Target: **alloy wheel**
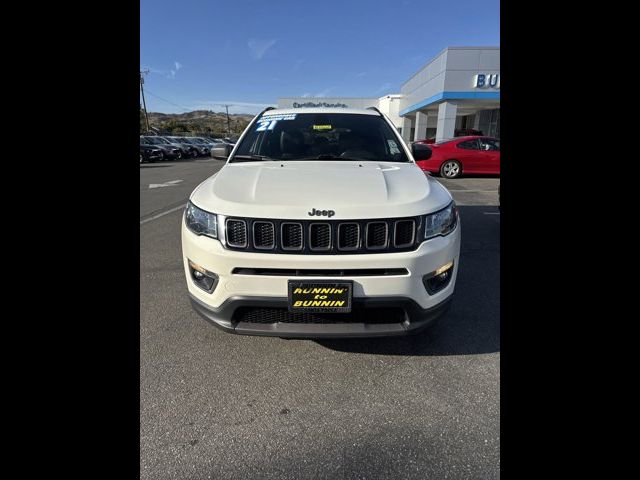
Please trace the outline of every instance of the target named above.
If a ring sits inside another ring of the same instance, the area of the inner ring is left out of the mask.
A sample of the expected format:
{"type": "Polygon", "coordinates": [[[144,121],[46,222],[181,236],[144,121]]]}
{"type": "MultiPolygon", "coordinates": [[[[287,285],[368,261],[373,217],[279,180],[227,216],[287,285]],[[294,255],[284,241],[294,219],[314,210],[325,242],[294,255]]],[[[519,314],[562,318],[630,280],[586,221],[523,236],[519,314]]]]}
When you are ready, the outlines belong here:
{"type": "Polygon", "coordinates": [[[457,177],[460,173],[460,166],[457,162],[451,161],[445,163],[442,168],[445,177],[452,178],[457,177]]]}

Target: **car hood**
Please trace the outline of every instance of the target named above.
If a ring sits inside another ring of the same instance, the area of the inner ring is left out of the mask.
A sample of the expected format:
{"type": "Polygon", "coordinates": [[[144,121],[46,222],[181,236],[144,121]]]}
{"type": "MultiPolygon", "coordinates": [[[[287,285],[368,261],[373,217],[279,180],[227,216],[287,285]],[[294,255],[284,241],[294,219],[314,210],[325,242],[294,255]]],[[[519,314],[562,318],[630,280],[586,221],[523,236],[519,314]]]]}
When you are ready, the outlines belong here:
{"type": "MultiPolygon", "coordinates": [[[[263,218],[310,219],[308,212],[312,210],[334,210],[333,219],[386,218],[419,215],[439,210],[451,202],[452,196],[440,183],[428,176],[414,163],[383,162],[321,161],[268,161],[270,162],[228,163],[215,175],[204,181],[192,194],[191,199],[196,206],[210,212],[226,215],[263,218]]],[[[319,219],[327,217],[313,217],[319,219]]]]}

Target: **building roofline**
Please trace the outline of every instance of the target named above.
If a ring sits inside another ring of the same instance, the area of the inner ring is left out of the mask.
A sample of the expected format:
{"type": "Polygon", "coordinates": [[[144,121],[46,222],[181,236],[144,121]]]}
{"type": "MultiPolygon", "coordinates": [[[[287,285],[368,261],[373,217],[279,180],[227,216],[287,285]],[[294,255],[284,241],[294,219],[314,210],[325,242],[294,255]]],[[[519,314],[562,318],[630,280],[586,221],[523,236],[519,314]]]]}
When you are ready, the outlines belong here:
{"type": "Polygon", "coordinates": [[[337,96],[335,97],[278,97],[278,99],[304,99],[310,101],[323,101],[329,99],[356,99],[375,100],[381,97],[347,97],[337,96]]]}
{"type": "Polygon", "coordinates": [[[428,66],[444,53],[449,50],[500,50],[500,46],[467,46],[469,47],[461,46],[455,46],[451,47],[446,47],[433,57],[426,63],[422,65],[419,69],[404,82],[401,84],[400,88],[401,88],[414,78],[414,77],[428,66]]]}
{"type": "Polygon", "coordinates": [[[379,115],[379,112],[368,109],[345,108],[335,107],[306,107],[298,108],[284,107],[271,110],[266,115],[275,115],[317,113],[327,113],[350,114],[356,114],[379,115]]]}

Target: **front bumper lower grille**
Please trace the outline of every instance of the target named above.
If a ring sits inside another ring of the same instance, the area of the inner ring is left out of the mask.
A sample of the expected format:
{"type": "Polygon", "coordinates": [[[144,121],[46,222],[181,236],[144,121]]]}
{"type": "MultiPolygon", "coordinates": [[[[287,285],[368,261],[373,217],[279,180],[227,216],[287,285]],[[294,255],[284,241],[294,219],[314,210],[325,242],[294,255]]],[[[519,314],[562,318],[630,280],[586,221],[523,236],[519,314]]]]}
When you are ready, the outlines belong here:
{"type": "Polygon", "coordinates": [[[290,313],[287,308],[269,307],[240,307],[234,312],[232,322],[239,322],[265,324],[283,323],[312,324],[339,324],[350,323],[383,324],[403,323],[406,317],[404,309],[395,307],[373,309],[355,308],[349,313],[290,313]]]}
{"type": "Polygon", "coordinates": [[[422,217],[339,221],[304,221],[242,218],[228,217],[225,222],[225,247],[231,250],[239,250],[265,253],[314,254],[340,254],[383,253],[415,250],[420,243],[419,239],[424,235],[424,227],[422,217]]]}

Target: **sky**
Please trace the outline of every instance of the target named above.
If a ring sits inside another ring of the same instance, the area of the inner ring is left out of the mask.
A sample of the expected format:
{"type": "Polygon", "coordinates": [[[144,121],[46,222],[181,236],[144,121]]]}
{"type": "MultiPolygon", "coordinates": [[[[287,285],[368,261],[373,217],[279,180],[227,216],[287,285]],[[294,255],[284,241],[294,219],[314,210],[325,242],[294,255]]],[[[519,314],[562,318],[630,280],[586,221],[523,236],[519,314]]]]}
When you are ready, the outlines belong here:
{"type": "Polygon", "coordinates": [[[232,104],[229,113],[257,113],[268,105],[277,105],[278,97],[376,97],[399,92],[401,84],[447,46],[499,46],[499,0],[452,0],[446,1],[402,0],[140,0],[140,68],[149,70],[144,85],[147,108],[151,112],[177,113],[200,109],[224,112],[223,104],[232,104]]]}

